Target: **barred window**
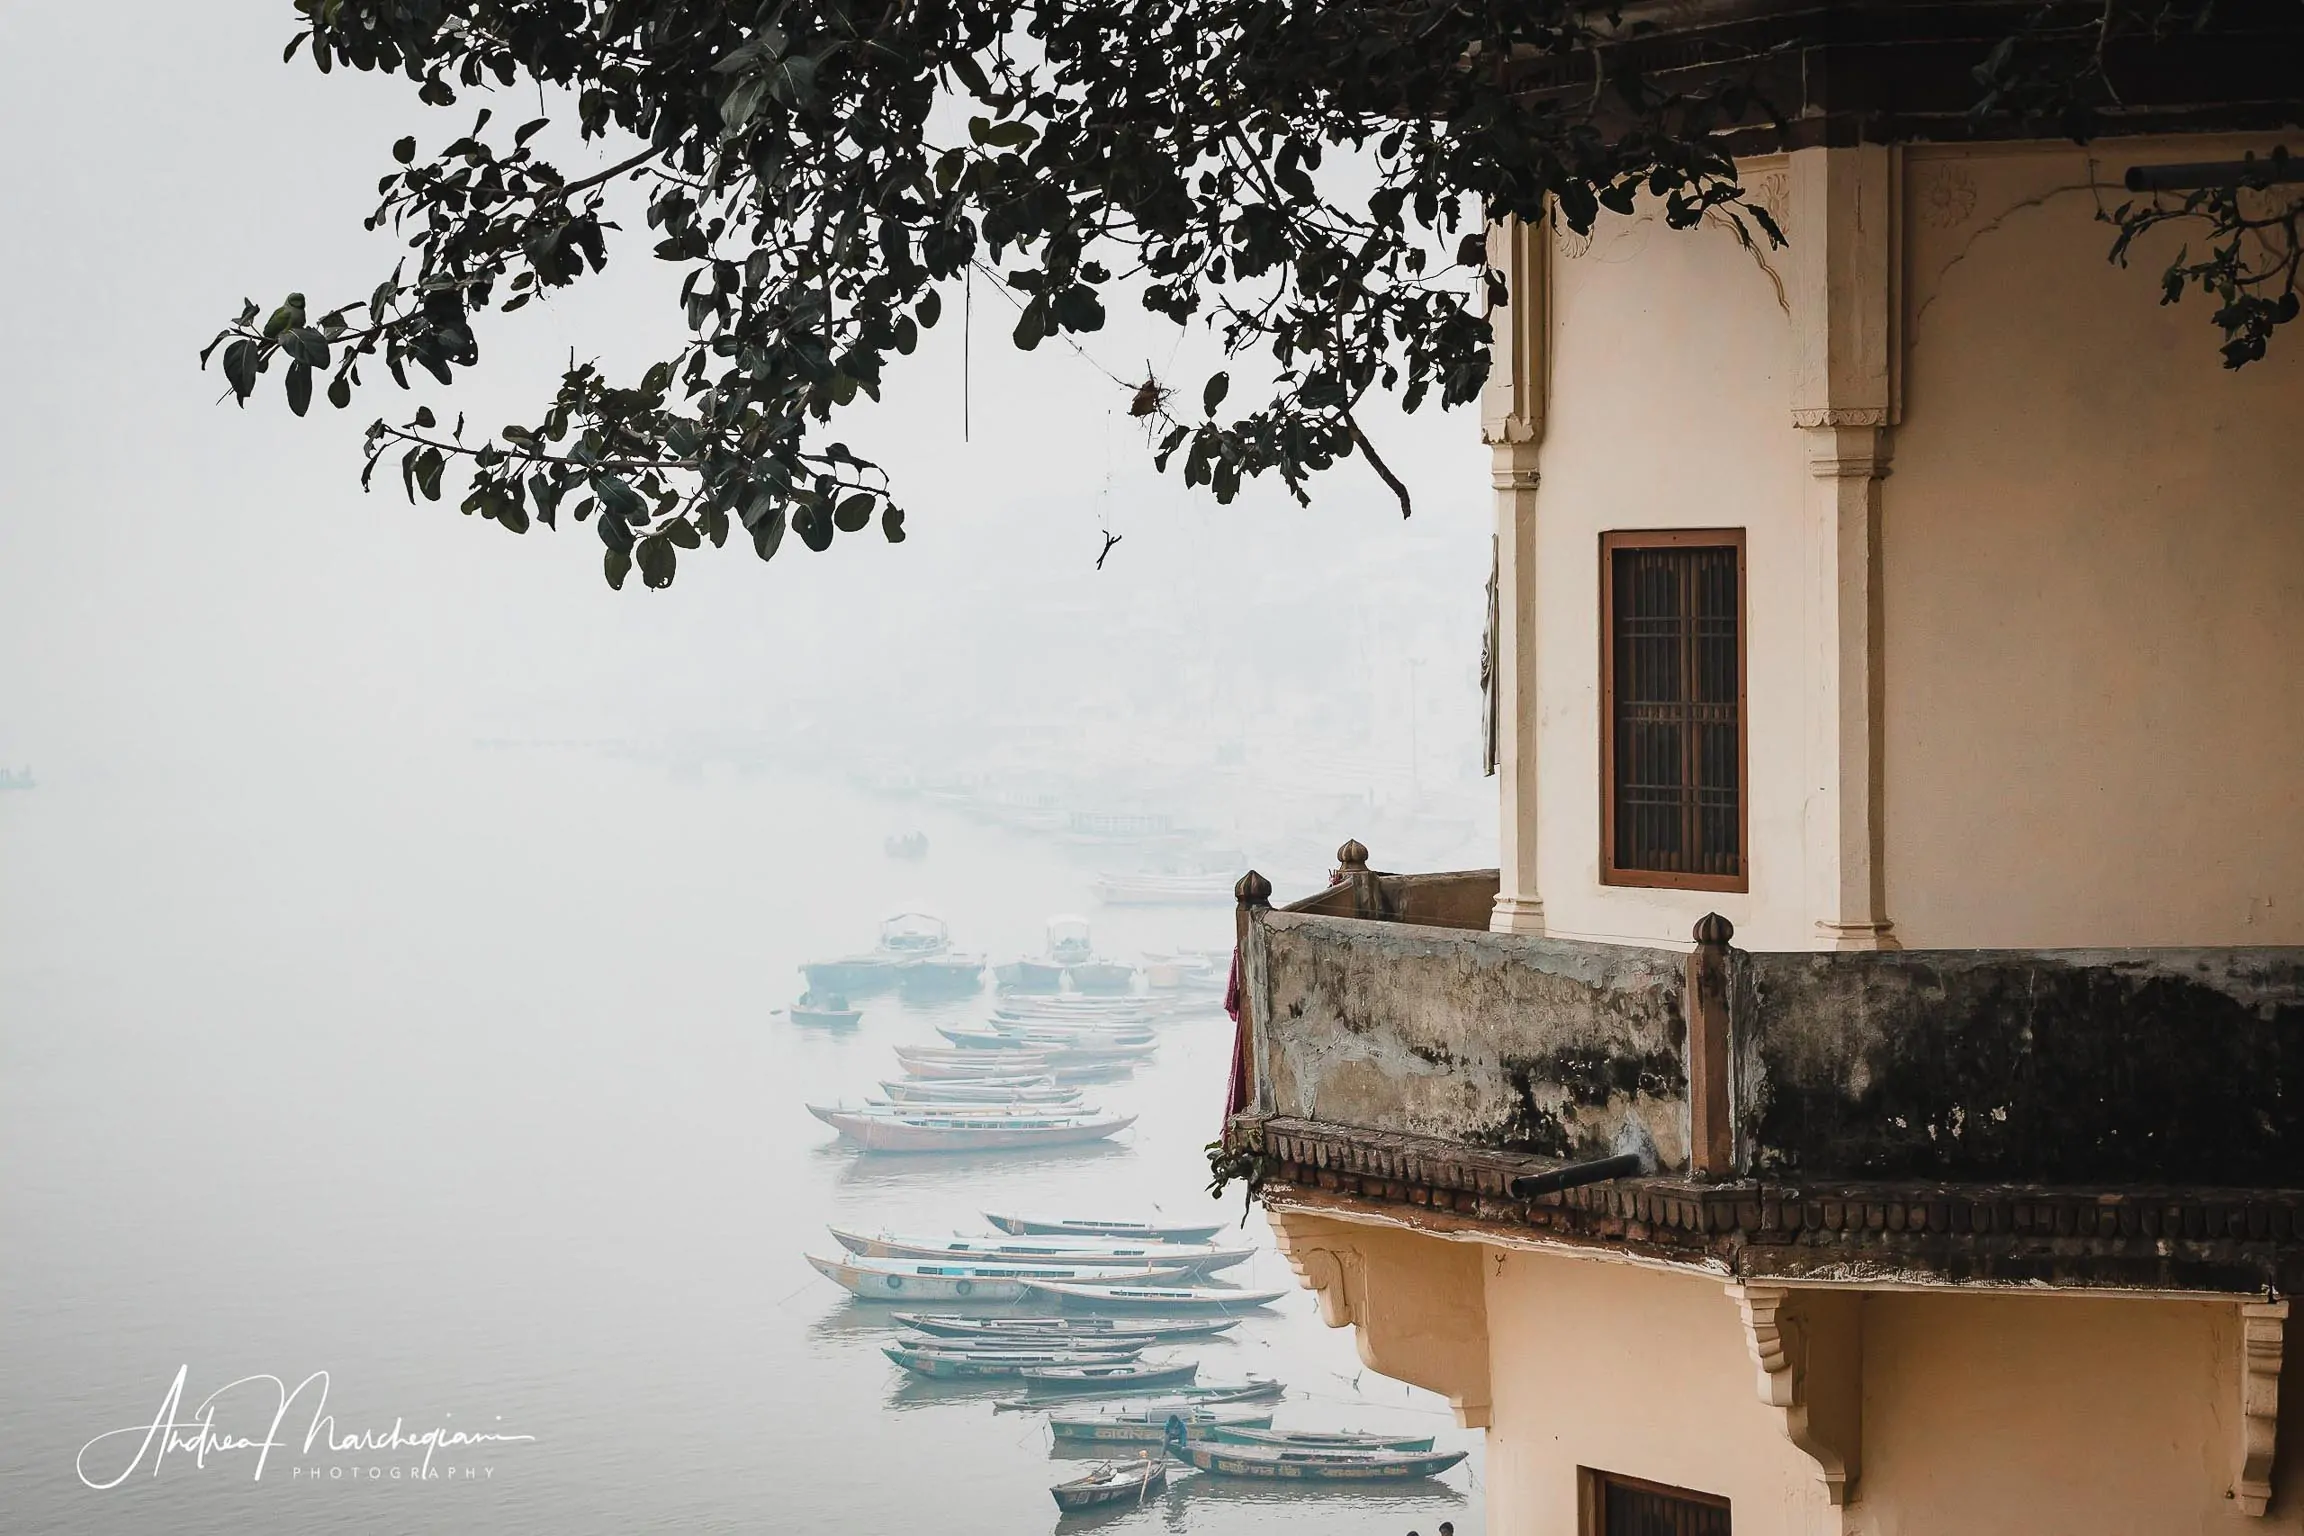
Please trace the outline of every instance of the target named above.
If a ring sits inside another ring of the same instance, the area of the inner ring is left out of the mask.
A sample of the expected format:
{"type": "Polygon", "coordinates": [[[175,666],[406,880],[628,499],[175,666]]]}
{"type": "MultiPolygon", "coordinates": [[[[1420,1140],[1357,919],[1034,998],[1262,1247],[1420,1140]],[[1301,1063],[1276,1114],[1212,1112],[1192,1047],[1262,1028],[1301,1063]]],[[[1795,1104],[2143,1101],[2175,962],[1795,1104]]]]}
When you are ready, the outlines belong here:
{"type": "Polygon", "coordinates": [[[1723,1498],[1586,1469],[1582,1472],[1583,1536],[1731,1536],[1730,1503],[1723,1498]]]}
{"type": "Polygon", "coordinates": [[[1747,888],[1742,530],[1677,530],[1603,534],[1603,878],[1607,883],[1720,890],[1747,888]]]}

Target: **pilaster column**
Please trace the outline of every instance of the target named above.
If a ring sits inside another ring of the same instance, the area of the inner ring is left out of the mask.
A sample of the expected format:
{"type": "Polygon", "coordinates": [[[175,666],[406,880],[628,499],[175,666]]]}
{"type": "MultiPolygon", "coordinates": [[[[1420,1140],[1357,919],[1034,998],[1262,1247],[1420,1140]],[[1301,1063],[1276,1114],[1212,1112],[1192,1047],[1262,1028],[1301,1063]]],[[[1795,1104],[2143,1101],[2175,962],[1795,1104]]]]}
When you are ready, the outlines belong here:
{"type": "Polygon", "coordinates": [[[1499,888],[1491,920],[1492,931],[1542,935],[1546,925],[1537,872],[1538,833],[1537,530],[1538,451],[1544,428],[1547,376],[1549,227],[1508,220],[1490,229],[1491,262],[1506,277],[1508,304],[1490,314],[1493,333],[1491,370],[1483,402],[1483,438],[1491,446],[1496,509],[1497,635],[1492,667],[1500,822],[1499,888]]]}
{"type": "Polygon", "coordinates": [[[1885,907],[1882,800],[1881,492],[1900,408],[1900,159],[1890,147],[1859,145],[1801,150],[1790,156],[1790,305],[1795,333],[1792,423],[1802,436],[1809,469],[1802,537],[1807,553],[1806,702],[1808,790],[1803,819],[1805,890],[1820,945],[1836,950],[1897,948],[1885,907]]]}
{"type": "Polygon", "coordinates": [[[1545,932],[1545,914],[1538,883],[1537,608],[1535,599],[1537,490],[1540,479],[1533,444],[1498,445],[1493,451],[1492,481],[1496,496],[1496,539],[1499,616],[1495,668],[1500,835],[1499,887],[1491,922],[1492,931],[1537,934],[1545,932]]]}
{"type": "Polygon", "coordinates": [[[1896,949],[1886,911],[1882,854],[1882,776],[1880,503],[1891,448],[1886,427],[1823,427],[1805,429],[1810,477],[1808,535],[1812,611],[1816,618],[1808,667],[1814,803],[1808,837],[1811,906],[1819,935],[1834,950],[1896,949]]]}

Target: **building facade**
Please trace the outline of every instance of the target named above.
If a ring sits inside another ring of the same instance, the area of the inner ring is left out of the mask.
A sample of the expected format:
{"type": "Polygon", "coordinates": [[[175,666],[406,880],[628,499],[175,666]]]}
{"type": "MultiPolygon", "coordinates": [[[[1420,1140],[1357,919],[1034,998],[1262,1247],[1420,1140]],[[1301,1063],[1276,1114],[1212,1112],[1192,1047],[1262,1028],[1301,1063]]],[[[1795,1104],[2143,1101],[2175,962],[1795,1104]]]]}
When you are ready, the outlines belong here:
{"type": "Polygon", "coordinates": [[[1863,103],[1810,91],[1815,130],[1739,163],[1789,244],[1752,249],[1724,223],[1679,233],[1652,214],[1606,215],[1590,236],[1516,225],[1494,235],[1511,284],[1485,416],[1497,502],[1499,871],[1388,876],[1349,843],[1330,891],[1277,911],[1257,876],[1242,881],[1243,1085],[1229,1133],[1294,1264],[1374,1369],[1440,1391],[1488,1438],[1488,1529],[1513,1536],[2304,1532],[2304,1448],[2280,1417],[2289,1291],[2304,1280],[2304,354],[2284,335],[2261,364],[2225,371],[2200,298],[2160,308],[2151,280],[2176,243],[2104,260],[2127,169],[2226,163],[2273,146],[2286,105],[2144,112],[2094,143],[1933,135],[1878,107],[1879,70],[1863,103]]]}

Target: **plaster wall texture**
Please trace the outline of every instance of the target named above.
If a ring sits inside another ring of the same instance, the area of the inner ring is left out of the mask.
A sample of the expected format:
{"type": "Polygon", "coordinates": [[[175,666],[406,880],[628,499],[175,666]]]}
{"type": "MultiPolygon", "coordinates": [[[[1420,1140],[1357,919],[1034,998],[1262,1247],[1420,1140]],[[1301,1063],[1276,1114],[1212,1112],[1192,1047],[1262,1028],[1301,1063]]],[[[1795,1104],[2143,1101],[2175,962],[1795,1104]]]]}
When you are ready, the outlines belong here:
{"type": "Polygon", "coordinates": [[[1808,477],[1802,441],[1786,414],[1794,362],[1791,330],[1771,278],[1725,228],[1669,231],[1657,213],[1605,218],[1589,242],[1561,236],[1551,267],[1550,389],[1536,513],[1538,874],[1549,933],[1561,937],[1684,945],[1695,918],[1716,909],[1735,921],[1739,942],[1753,947],[1806,947],[1814,930],[1801,898],[1804,570],[1800,516],[1808,477]],[[1743,895],[1600,885],[1600,533],[1610,529],[1746,527],[1752,890],[1743,895]]]}
{"type": "MultiPolygon", "coordinates": [[[[1760,1402],[1736,1304],[1717,1280],[1570,1257],[1490,1249],[1486,1283],[1493,1410],[1488,1446],[1488,1527],[1515,1536],[1568,1536],[1577,1531],[1577,1467],[1595,1468],[1729,1497],[1737,1536],[2158,1536],[2304,1532],[2304,1432],[2284,1424],[2269,1515],[2248,1518],[2227,1495],[2239,1461],[2239,1329],[2234,1302],[1875,1292],[1860,1298],[1862,1459],[1853,1502],[1834,1511],[1811,1464],[1782,1433],[1782,1414],[1760,1402]]],[[[2293,1405],[2304,1385],[2293,1353],[2282,1396],[2293,1405]]]]}
{"type": "MultiPolygon", "coordinates": [[[[1885,714],[1884,849],[1888,909],[1906,946],[2261,945],[2304,943],[2304,356],[2285,334],[2266,360],[2234,373],[2221,368],[2203,299],[2160,308],[2149,289],[2176,240],[2150,242],[2125,273],[2104,261],[2109,229],[2096,221],[2088,152],[2069,147],[1956,155],[1917,149],[1907,155],[1905,412],[1883,498],[1885,714]]],[[[2115,179],[2133,158],[2223,159],[2244,145],[2111,146],[2102,173],[2115,179]]]]}
{"type": "Polygon", "coordinates": [[[1489,1263],[1487,1307],[1493,1411],[1487,1449],[1488,1529],[1511,1536],[1569,1536],[1578,1531],[1578,1467],[1592,1468],[1728,1497],[1736,1536],[1827,1531],[1832,1509],[1811,1463],[1783,1436],[1778,1414],[1759,1401],[1737,1307],[1720,1282],[1603,1262],[1495,1249],[1489,1263]]]}
{"type": "MultiPolygon", "coordinates": [[[[2098,161],[2070,145],[1911,148],[1895,166],[1892,374],[1898,402],[1879,505],[1876,761],[1836,767],[1876,785],[1885,915],[1904,948],[2304,944],[2304,535],[2298,472],[2304,451],[2304,340],[2283,334],[2270,359],[2233,374],[2221,368],[2205,300],[2159,307],[2152,279],[2180,237],[2142,244],[2129,271],[2109,266],[2091,175],[2113,182],[2132,161],[2220,159],[2261,144],[2197,138],[2112,144],[2098,161]]],[[[1815,759],[1815,724],[1847,700],[1819,696],[1815,657],[1833,641],[1812,574],[1821,559],[1804,438],[1790,409],[1818,337],[1801,245],[1757,259],[1721,227],[1674,233],[1647,213],[1604,217],[1592,240],[1550,235],[1543,432],[1535,513],[1536,695],[1517,724],[1537,742],[1537,885],[1551,935],[1684,946],[1695,917],[1718,909],[1751,949],[1821,948],[1817,861],[1846,806],[1815,759]],[[1747,528],[1749,893],[1605,887],[1600,882],[1598,535],[1605,529],[1747,528]]],[[[1776,160],[1747,168],[1764,202],[1785,185],[1776,160]]]]}

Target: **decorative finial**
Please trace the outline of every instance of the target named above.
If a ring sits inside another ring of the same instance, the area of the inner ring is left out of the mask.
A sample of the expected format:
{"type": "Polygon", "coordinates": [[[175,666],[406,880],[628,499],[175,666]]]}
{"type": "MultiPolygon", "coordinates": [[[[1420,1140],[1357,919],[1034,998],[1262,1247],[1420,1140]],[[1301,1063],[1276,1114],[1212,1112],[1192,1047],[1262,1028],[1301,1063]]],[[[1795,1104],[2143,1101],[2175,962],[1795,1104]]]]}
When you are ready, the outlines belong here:
{"type": "Polygon", "coordinates": [[[1693,936],[1696,943],[1703,946],[1724,947],[1730,943],[1734,935],[1733,925],[1728,919],[1714,911],[1705,915],[1694,925],[1693,936]]]}
{"type": "Polygon", "coordinates": [[[1369,857],[1369,850],[1356,839],[1349,839],[1337,849],[1337,857],[1342,870],[1347,873],[1366,870],[1369,857]]]}
{"type": "Polygon", "coordinates": [[[1273,888],[1270,881],[1252,868],[1235,883],[1234,894],[1240,906],[1254,908],[1269,906],[1273,888]]]}

